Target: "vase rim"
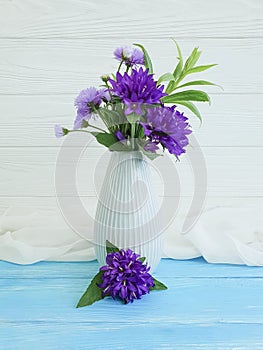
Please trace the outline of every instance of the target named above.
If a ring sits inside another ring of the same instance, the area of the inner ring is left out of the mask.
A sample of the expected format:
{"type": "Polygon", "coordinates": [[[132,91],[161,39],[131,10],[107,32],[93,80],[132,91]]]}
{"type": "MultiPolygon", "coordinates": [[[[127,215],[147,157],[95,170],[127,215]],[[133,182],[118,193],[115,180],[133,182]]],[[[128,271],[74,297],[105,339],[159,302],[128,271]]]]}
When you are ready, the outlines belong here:
{"type": "Polygon", "coordinates": [[[141,159],[141,160],[146,158],[142,151],[138,150],[129,151],[110,151],[112,156],[120,158],[125,158],[129,159],[134,158],[141,159]]]}

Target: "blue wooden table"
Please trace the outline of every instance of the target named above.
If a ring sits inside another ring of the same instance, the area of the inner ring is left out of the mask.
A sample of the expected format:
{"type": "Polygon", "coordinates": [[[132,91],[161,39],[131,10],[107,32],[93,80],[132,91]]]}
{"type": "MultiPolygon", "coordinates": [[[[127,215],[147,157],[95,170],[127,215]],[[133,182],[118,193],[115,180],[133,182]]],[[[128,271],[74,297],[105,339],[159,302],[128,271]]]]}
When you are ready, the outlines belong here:
{"type": "Polygon", "coordinates": [[[166,260],[162,261],[154,275],[169,287],[168,291],[156,292],[144,296],[142,300],[126,305],[106,299],[86,308],[76,309],[75,305],[98,268],[97,262],[77,263],[57,263],[45,262],[27,266],[20,266],[0,261],[0,349],[5,350],[94,349],[173,349],[250,350],[263,349],[263,268],[227,265],[207,264],[202,258],[187,261],[166,260]]]}

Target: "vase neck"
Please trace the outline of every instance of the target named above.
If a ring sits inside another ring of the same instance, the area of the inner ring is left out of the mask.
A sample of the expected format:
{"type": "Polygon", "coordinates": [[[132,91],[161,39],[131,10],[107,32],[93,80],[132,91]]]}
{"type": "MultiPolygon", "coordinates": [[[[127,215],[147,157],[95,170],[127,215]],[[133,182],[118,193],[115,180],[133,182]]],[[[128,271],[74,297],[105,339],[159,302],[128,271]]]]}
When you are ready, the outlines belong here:
{"type": "Polygon", "coordinates": [[[142,152],[138,151],[126,151],[124,152],[112,152],[111,157],[111,159],[118,160],[118,161],[125,160],[130,160],[134,159],[143,160],[144,158],[142,152]]]}

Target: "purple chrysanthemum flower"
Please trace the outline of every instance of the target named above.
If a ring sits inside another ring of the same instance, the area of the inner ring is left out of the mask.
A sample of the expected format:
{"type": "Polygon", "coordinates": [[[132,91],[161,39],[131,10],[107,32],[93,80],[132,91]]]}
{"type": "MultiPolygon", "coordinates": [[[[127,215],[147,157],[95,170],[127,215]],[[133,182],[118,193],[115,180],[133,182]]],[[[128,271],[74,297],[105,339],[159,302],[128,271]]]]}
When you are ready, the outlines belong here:
{"type": "Polygon", "coordinates": [[[140,299],[142,295],[150,292],[150,288],[154,286],[154,282],[152,277],[149,273],[150,268],[143,264],[139,259],[139,255],[134,253],[131,249],[125,250],[122,249],[118,252],[107,254],[106,261],[107,265],[101,267],[99,271],[104,271],[102,278],[102,283],[97,286],[102,289],[102,293],[103,297],[107,296],[111,296],[114,298],[121,298],[125,304],[135,301],[133,299],[140,299]]]}
{"type": "Polygon", "coordinates": [[[138,71],[134,69],[132,70],[131,74],[125,73],[122,75],[118,72],[116,75],[116,81],[112,79],[109,80],[112,86],[112,92],[121,99],[121,101],[127,106],[125,113],[126,115],[130,114],[134,112],[137,114],[142,114],[142,110],[141,108],[142,104],[150,104],[161,103],[160,99],[167,94],[163,93],[164,86],[157,86],[153,78],[153,75],[148,73],[148,69],[144,70],[143,71],[142,66],[138,71]]]}
{"type": "Polygon", "coordinates": [[[115,58],[120,61],[124,61],[126,65],[130,67],[134,65],[143,65],[144,63],[144,55],[142,51],[138,48],[132,47],[128,47],[124,46],[126,47],[120,47],[115,50],[114,53],[115,58]]]}
{"type": "Polygon", "coordinates": [[[77,116],[74,123],[74,129],[78,129],[82,127],[82,121],[85,120],[89,120],[91,117],[93,112],[97,112],[96,111],[100,106],[103,100],[104,101],[108,101],[109,99],[109,93],[108,91],[104,89],[98,90],[94,87],[91,87],[84,90],[82,90],[75,100],[75,105],[77,108],[77,116]]]}
{"type": "MultiPolygon", "coordinates": [[[[183,153],[185,153],[185,148],[189,142],[187,136],[192,132],[188,123],[188,118],[181,113],[173,107],[155,107],[147,109],[146,119],[145,123],[141,123],[142,127],[143,125],[145,135],[149,137],[150,141],[156,145],[159,143],[164,147],[172,154],[176,155],[176,157],[180,156],[183,153]]],[[[148,150],[152,151],[150,146],[148,146],[148,150]]]]}
{"type": "Polygon", "coordinates": [[[68,133],[68,129],[64,128],[60,125],[55,125],[54,128],[55,136],[58,138],[62,137],[68,133]]]}

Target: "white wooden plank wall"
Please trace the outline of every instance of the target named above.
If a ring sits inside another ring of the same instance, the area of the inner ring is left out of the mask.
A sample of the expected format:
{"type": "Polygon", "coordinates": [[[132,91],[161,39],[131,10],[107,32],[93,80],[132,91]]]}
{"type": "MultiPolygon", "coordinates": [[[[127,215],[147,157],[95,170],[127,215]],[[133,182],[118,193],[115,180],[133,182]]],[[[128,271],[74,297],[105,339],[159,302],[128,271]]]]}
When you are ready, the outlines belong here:
{"type": "MultiPolygon", "coordinates": [[[[114,71],[116,64],[112,57],[113,49],[119,45],[139,42],[146,46],[151,54],[157,75],[173,69],[176,60],[176,51],[170,37],[176,38],[186,56],[196,44],[203,50],[202,63],[219,63],[219,67],[207,71],[206,78],[224,86],[224,91],[215,88],[211,89],[212,107],[201,106],[205,122],[200,129],[196,120],[192,119],[195,134],[206,158],[208,173],[208,193],[207,206],[262,206],[263,202],[263,105],[263,70],[262,66],[263,46],[263,0],[224,0],[218,1],[204,0],[200,1],[154,0],[115,1],[53,0],[0,0],[0,213],[10,206],[30,206],[52,212],[56,210],[54,179],[54,170],[57,154],[63,141],[53,137],[53,124],[58,123],[71,126],[74,116],[73,99],[80,90],[91,85],[98,85],[100,74],[114,71]]],[[[96,201],[93,178],[96,161],[105,150],[94,143],[82,158],[78,174],[79,192],[87,206],[94,212],[96,201]]],[[[186,158],[178,165],[178,171],[182,179],[182,204],[188,206],[193,192],[191,170],[186,158]]],[[[161,196],[161,186],[157,185],[161,196]]]]}

